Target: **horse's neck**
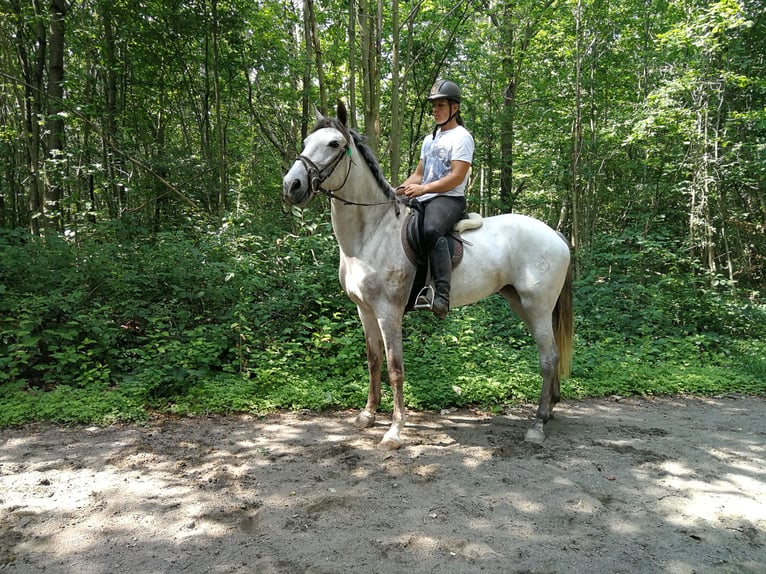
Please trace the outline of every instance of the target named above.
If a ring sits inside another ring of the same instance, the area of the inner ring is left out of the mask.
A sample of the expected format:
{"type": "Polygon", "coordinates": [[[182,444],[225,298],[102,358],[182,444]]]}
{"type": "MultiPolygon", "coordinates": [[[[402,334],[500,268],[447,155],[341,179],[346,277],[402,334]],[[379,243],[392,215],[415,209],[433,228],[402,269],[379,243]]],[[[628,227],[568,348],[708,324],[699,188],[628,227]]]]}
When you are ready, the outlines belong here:
{"type": "Polygon", "coordinates": [[[379,245],[388,241],[393,237],[394,222],[396,218],[393,205],[381,206],[360,206],[346,205],[334,199],[331,212],[332,222],[335,235],[343,252],[349,255],[353,255],[360,252],[370,245],[379,245]]]}
{"type": "Polygon", "coordinates": [[[347,205],[336,199],[332,200],[331,216],[334,231],[342,252],[350,256],[357,256],[370,246],[379,246],[399,236],[394,232],[397,228],[397,219],[394,205],[388,201],[367,169],[353,169],[347,182],[337,194],[345,199],[359,203],[376,205],[347,205]]]}

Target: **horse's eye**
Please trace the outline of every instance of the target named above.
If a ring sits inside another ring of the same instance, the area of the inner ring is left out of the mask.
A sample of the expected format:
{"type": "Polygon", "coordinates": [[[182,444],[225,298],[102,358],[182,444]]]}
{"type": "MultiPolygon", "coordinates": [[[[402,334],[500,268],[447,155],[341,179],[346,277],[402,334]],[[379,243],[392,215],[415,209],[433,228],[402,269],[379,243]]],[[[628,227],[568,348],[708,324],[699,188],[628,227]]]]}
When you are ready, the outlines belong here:
{"type": "Polygon", "coordinates": [[[334,148],[339,148],[341,143],[335,140],[334,140],[332,141],[331,141],[329,145],[334,148]]]}

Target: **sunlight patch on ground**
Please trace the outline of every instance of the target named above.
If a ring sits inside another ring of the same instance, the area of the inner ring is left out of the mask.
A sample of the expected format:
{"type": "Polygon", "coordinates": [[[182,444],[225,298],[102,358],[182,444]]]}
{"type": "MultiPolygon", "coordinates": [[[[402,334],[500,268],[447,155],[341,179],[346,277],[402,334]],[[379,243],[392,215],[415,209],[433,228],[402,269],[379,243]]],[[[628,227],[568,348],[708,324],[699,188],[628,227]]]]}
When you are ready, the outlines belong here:
{"type": "MultiPolygon", "coordinates": [[[[89,551],[95,537],[108,547],[116,539],[124,539],[124,533],[140,525],[142,536],[127,542],[128,546],[151,541],[158,544],[172,544],[185,537],[192,537],[200,533],[196,528],[203,520],[212,500],[188,505],[189,488],[172,485],[160,470],[139,469],[127,472],[109,468],[96,472],[91,472],[87,489],[78,489],[77,484],[82,483],[82,469],[66,469],[57,471],[53,480],[46,478],[50,473],[34,470],[2,476],[0,488],[4,493],[3,508],[21,507],[26,515],[37,524],[36,535],[17,545],[18,554],[52,553],[65,560],[69,556],[81,556],[89,551]],[[60,530],[43,518],[48,515],[71,516],[71,525],[60,530]],[[100,516],[105,511],[110,517],[109,523],[104,523],[100,516]],[[188,518],[179,524],[179,513],[188,518]],[[119,489],[114,489],[114,484],[121,484],[119,489]],[[5,482],[13,481],[13,487],[5,482]]],[[[214,529],[224,533],[224,528],[213,521],[206,529],[207,535],[214,529]]]]}
{"type": "Polygon", "coordinates": [[[762,481],[742,474],[728,473],[717,480],[708,481],[700,480],[688,469],[679,469],[676,463],[665,463],[666,469],[672,468],[675,472],[661,481],[662,490],[666,493],[660,504],[675,507],[676,511],[671,520],[680,525],[689,525],[697,521],[713,522],[718,521],[746,521],[766,527],[766,504],[744,493],[757,492],[763,488],[762,481]]]}
{"type": "Polygon", "coordinates": [[[471,469],[475,469],[480,467],[488,461],[492,459],[492,450],[482,447],[464,447],[463,450],[465,454],[463,458],[463,465],[471,469]]]}
{"type": "Polygon", "coordinates": [[[629,522],[621,518],[614,517],[609,520],[609,526],[612,531],[620,534],[634,536],[640,536],[641,528],[634,522],[629,522]]]}

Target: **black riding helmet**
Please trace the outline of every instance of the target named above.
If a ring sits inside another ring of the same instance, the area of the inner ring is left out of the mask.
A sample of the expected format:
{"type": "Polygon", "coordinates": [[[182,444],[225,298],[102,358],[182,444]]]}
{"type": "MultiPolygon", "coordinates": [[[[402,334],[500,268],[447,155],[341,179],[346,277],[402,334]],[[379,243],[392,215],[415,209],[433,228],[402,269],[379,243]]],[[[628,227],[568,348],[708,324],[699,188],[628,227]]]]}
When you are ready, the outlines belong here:
{"type": "Polygon", "coordinates": [[[428,101],[432,101],[444,98],[453,101],[457,103],[461,103],[461,91],[457,84],[449,80],[437,80],[435,84],[432,87],[429,95],[427,98],[428,101]]]}

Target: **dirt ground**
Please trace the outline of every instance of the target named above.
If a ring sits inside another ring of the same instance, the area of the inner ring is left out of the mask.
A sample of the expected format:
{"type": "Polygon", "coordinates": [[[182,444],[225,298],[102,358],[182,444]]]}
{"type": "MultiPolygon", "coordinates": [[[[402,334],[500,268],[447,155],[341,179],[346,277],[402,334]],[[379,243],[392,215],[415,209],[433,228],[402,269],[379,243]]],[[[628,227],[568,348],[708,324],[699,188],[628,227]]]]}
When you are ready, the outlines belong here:
{"type": "Polygon", "coordinates": [[[285,413],[265,417],[239,416],[176,420],[161,418],[144,425],[77,428],[43,425],[0,430],[0,570],[28,573],[352,573],[766,573],[766,398],[728,397],[713,399],[687,398],[589,400],[560,404],[543,447],[522,442],[534,410],[531,404],[494,417],[467,409],[442,413],[409,413],[405,448],[390,454],[375,449],[388,424],[383,415],[372,429],[358,431],[351,423],[352,413],[285,413]]]}

